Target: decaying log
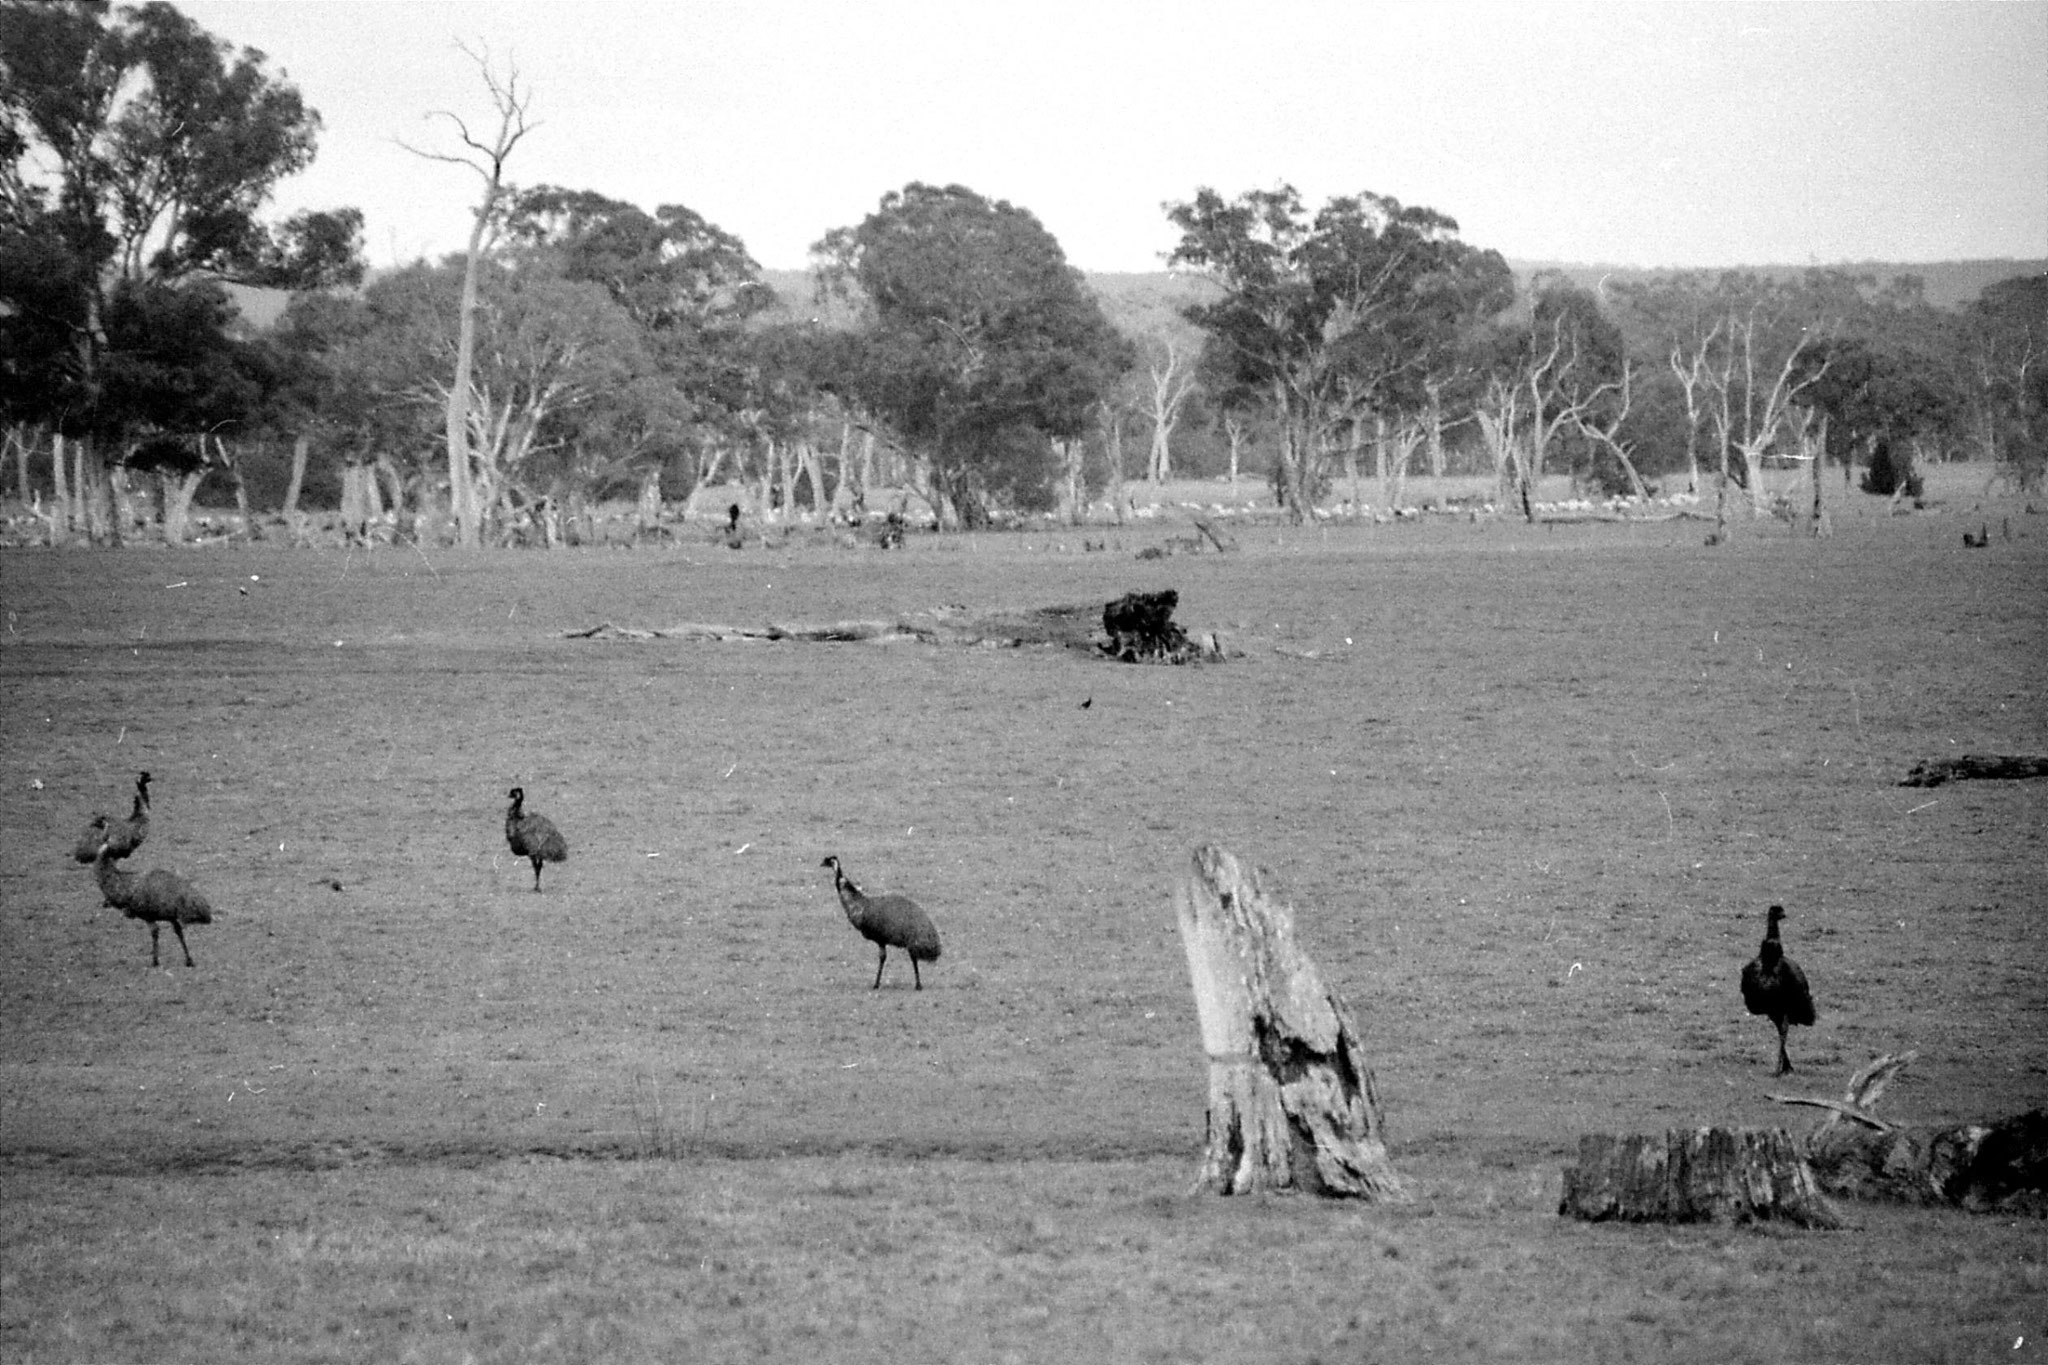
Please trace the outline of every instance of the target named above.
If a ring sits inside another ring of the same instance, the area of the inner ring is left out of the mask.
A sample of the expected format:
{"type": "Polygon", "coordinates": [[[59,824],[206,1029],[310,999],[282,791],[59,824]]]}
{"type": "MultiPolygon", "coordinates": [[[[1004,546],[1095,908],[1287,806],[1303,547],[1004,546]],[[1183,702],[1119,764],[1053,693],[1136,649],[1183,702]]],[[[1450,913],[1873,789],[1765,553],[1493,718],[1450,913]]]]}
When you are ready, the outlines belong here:
{"type": "Polygon", "coordinates": [[[1687,1222],[1714,1221],[1780,1221],[1813,1228],[1840,1228],[1844,1221],[1823,1194],[1796,1141],[1783,1129],[1753,1130],[1702,1128],[1651,1135],[1590,1134],[1581,1136],[1577,1164],[1565,1170],[1559,1213],[1588,1221],[1687,1222]]]}
{"type": "Polygon", "coordinates": [[[1952,780],[2011,780],[2048,777],[2048,756],[2028,755],[1964,755],[1952,760],[1932,760],[1916,764],[1898,786],[1933,787],[1952,780]]]}
{"type": "Polygon", "coordinates": [[[1189,874],[1176,894],[1176,913],[1189,965],[1209,1072],[1208,1141],[1196,1188],[1222,1194],[1290,1190],[1382,1200],[1405,1199],[1404,1185],[1388,1158],[1375,1084],[1351,1016],[1295,942],[1291,910],[1265,896],[1256,871],[1219,847],[1196,848],[1189,874]]]}
{"type": "Polygon", "coordinates": [[[1774,1094],[1778,1102],[1821,1106],[1830,1112],[1802,1140],[1802,1149],[1823,1190],[1838,1196],[1917,1204],[1949,1204],[1976,1211],[2018,1209],[2048,1211],[2048,1111],[2036,1110],[1991,1123],[1918,1128],[1889,1124],[1871,1113],[1889,1081],[1915,1057],[1915,1053],[1882,1056],[1855,1073],[1842,1102],[1774,1094]]]}
{"type": "Polygon", "coordinates": [[[1212,633],[1191,640],[1170,619],[1178,595],[1170,591],[1148,596],[1165,599],[1126,610],[1126,605],[1149,595],[1132,594],[1099,608],[1093,605],[1061,605],[974,613],[963,607],[944,607],[893,619],[774,623],[758,626],[687,622],[659,628],[621,627],[610,622],[563,632],[570,639],[814,642],[917,642],[926,644],[1014,648],[1048,646],[1132,661],[1178,663],[1222,660],[1229,656],[1212,633]],[[1098,617],[1104,622],[1108,638],[1094,629],[1098,617]],[[1112,615],[1125,631],[1109,625],[1112,615]]]}

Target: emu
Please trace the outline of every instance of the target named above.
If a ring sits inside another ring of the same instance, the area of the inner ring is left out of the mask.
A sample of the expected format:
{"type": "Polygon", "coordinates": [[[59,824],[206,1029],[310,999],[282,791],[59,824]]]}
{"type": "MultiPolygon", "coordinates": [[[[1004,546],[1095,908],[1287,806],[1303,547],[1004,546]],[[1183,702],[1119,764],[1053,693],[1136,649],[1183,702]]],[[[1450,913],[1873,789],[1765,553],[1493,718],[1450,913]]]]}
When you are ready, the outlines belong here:
{"type": "Polygon", "coordinates": [[[1779,922],[1787,916],[1783,906],[1771,905],[1767,914],[1767,930],[1756,958],[1744,966],[1741,978],[1742,995],[1749,1014],[1767,1016],[1777,1029],[1779,1041],[1778,1063],[1774,1075],[1781,1076],[1794,1071],[1785,1043],[1790,1025],[1812,1026],[1817,1018],[1806,976],[1796,963],[1784,956],[1779,934],[1779,922]]]}
{"type": "Polygon", "coordinates": [[[509,848],[515,856],[530,859],[534,872],[534,892],[540,892],[541,870],[544,862],[563,862],[569,857],[566,841],[551,821],[539,814],[527,814],[523,812],[524,788],[514,786],[508,793],[511,803],[505,819],[505,833],[509,848]]]}
{"type": "Polygon", "coordinates": [[[196,967],[185,938],[185,924],[211,924],[213,916],[210,904],[188,880],[176,873],[158,868],[140,877],[113,867],[112,843],[102,843],[94,858],[94,873],[107,905],[121,910],[127,917],[149,923],[152,939],[152,967],[160,966],[160,928],[167,922],[174,930],[188,967],[196,967]]]}
{"type": "Polygon", "coordinates": [[[834,870],[836,891],[849,922],[861,935],[879,947],[877,971],[871,990],[879,988],[889,946],[896,946],[907,952],[912,962],[915,988],[921,990],[921,976],[918,965],[921,961],[937,961],[942,953],[938,934],[928,915],[909,897],[894,894],[867,896],[846,876],[836,855],[827,855],[820,865],[834,870]]]}

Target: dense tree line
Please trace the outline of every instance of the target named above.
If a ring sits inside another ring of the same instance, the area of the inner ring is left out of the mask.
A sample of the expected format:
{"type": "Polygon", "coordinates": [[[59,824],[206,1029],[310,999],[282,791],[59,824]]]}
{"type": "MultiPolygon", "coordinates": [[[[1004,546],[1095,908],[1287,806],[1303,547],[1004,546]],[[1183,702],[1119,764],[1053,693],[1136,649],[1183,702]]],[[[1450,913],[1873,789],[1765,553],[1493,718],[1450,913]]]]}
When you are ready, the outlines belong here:
{"type": "Polygon", "coordinates": [[[1222,474],[1269,478],[1286,512],[1303,518],[1334,493],[1398,502],[1410,474],[1484,473],[1503,504],[1531,517],[1540,480],[1563,473],[1588,492],[1640,497],[1683,489],[1761,513],[1766,468],[1793,458],[1838,468],[1873,494],[1914,491],[1917,464],[1962,456],[1989,460],[2030,491],[2048,467],[2048,278],[2007,279],[1961,310],[1930,307],[1916,281],[1815,269],[1797,277],[1680,271],[1590,288],[1554,271],[1520,281],[1498,253],[1463,241],[1447,214],[1364,192],[1311,208],[1288,186],[1227,197],[1207,188],[1163,211],[1179,234],[1171,290],[1092,288],[1030,211],[961,187],[911,183],[814,246],[809,300],[776,294],[739,239],[681,204],[644,208],[570,186],[521,187],[503,178],[516,138],[500,141],[469,254],[365,277],[354,209],[260,221],[271,189],[314,157],[320,119],[262,57],[206,34],[170,5],[0,0],[0,417],[22,498],[51,499],[53,528],[114,540],[145,519],[176,540],[193,493],[209,478],[263,509],[338,502],[356,531],[552,543],[574,536],[596,502],[635,499],[646,517],[708,485],[740,480],[769,512],[910,512],[964,528],[1031,513],[1079,518],[1105,492],[1120,506],[1127,480],[1222,474]],[[252,329],[231,292],[247,285],[291,294],[277,325],[252,329]]]}

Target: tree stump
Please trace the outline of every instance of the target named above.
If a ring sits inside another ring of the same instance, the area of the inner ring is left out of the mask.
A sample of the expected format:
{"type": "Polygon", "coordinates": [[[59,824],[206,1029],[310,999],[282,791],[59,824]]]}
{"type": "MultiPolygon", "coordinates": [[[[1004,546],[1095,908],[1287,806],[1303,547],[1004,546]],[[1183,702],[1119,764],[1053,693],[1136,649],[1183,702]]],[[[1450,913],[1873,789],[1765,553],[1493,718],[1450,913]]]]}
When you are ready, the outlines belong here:
{"type": "Polygon", "coordinates": [[[1577,1164],[1565,1169],[1560,1213],[1588,1221],[1676,1222],[1729,1221],[1783,1221],[1806,1227],[1836,1228],[1843,1219],[1826,1200],[1796,1141],[1785,1130],[1740,1130],[1703,1128],[1652,1135],[1589,1134],[1581,1136],[1577,1164]]]}
{"type": "Polygon", "coordinates": [[[1224,1195],[1287,1190],[1382,1200],[1405,1199],[1404,1185],[1387,1156],[1379,1103],[1353,1020],[1295,941],[1291,911],[1266,897],[1255,871],[1221,848],[1205,845],[1193,851],[1191,872],[1176,894],[1176,913],[1189,964],[1209,1073],[1208,1141],[1196,1188],[1224,1195]]]}
{"type": "Polygon", "coordinates": [[[1104,605],[1102,616],[1103,629],[1109,639],[1103,651],[1125,662],[1157,662],[1184,663],[1216,652],[1212,641],[1197,646],[1171,618],[1178,604],[1178,591],[1170,589],[1155,593],[1132,592],[1104,605]]]}
{"type": "Polygon", "coordinates": [[[1952,1204],[1972,1211],[2011,1210],[2048,1211],[2048,1111],[2039,1109],[1986,1124],[1966,1124],[1940,1128],[1906,1128],[1878,1119],[1873,1112],[1889,1081],[1916,1057],[1915,1053],[1881,1056],[1854,1074],[1841,1102],[1802,1096],[1771,1096],[1782,1103],[1816,1106],[1829,1112],[1803,1140],[1804,1152],[1823,1190],[1833,1195],[1917,1204],[1952,1204]]]}

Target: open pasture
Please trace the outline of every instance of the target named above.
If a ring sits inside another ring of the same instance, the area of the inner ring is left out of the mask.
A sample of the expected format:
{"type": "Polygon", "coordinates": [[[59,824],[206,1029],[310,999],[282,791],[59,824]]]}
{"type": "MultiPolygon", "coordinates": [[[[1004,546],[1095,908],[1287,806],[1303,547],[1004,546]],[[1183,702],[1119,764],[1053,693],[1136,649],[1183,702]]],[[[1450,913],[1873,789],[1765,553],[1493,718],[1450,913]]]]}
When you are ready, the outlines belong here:
{"type": "Polygon", "coordinates": [[[1883,1112],[1935,1124],[2048,1104],[2048,783],[1894,784],[1919,759],[2048,749],[2048,526],[1999,503],[1987,549],[1961,547],[1980,511],[1852,517],[1824,542],[1745,526],[1733,547],[1703,549],[1699,522],[1542,528],[1460,522],[1239,531],[1240,551],[1133,560],[1170,522],[1113,532],[1111,552],[1079,553],[1080,536],[919,537],[887,554],[800,537],[779,548],[537,553],[150,551],[1,557],[0,906],[0,1354],[11,1360],[2033,1360],[2048,1337],[2048,1228],[2038,1219],[1857,1207],[1853,1232],[1575,1225],[1556,1218],[1557,1174],[1581,1131],[1809,1123],[1770,1092],[1830,1095],[1876,1053],[1920,1049],[1883,1112]],[[1201,1143],[1205,1071],[1170,896],[1191,846],[1217,841],[1271,868],[1308,951],[1360,1020],[1412,1205],[1187,1197],[1201,1143]],[[574,627],[825,619],[1086,601],[1166,586],[1243,658],[1207,668],[1130,668],[1032,650],[566,640],[574,627]],[[217,919],[190,934],[197,969],[149,970],[145,929],[107,909],[69,849],[89,811],[122,805],[137,768],[154,773],[154,830],[131,867],[176,866],[207,891],[217,919]],[[832,852],[867,889],[914,894],[945,939],[920,993],[895,953],[881,990],[818,862],[832,852]],[[1774,900],[1821,1008],[1777,1082],[1770,1026],[1743,1014],[1735,983],[1774,900]],[[570,840],[539,895],[500,831],[512,784],[570,840]]]}

